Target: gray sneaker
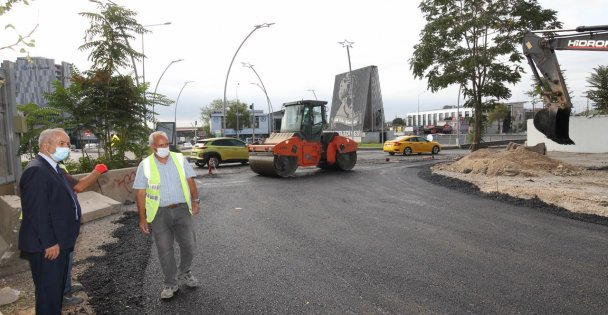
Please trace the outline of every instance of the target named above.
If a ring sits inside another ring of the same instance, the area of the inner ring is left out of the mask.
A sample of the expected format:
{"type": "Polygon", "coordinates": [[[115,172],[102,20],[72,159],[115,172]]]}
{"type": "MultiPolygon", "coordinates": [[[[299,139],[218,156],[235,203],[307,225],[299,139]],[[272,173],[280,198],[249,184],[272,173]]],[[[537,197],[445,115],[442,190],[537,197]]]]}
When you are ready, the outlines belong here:
{"type": "Polygon", "coordinates": [[[76,281],[72,281],[72,284],[70,293],[74,293],[85,290],[84,289],[84,287],[82,283],[76,281]]]}
{"type": "Polygon", "coordinates": [[[63,295],[63,303],[61,303],[65,306],[73,306],[78,305],[84,302],[84,299],[80,297],[73,295],[70,293],[63,295]]]}
{"type": "Polygon", "coordinates": [[[173,286],[165,285],[161,293],[161,299],[169,299],[173,297],[174,295],[179,289],[177,285],[173,286]]]}
{"type": "Polygon", "coordinates": [[[198,280],[195,278],[189,270],[187,273],[183,274],[178,277],[178,281],[182,284],[185,284],[187,287],[192,288],[198,287],[200,285],[198,280]]]}

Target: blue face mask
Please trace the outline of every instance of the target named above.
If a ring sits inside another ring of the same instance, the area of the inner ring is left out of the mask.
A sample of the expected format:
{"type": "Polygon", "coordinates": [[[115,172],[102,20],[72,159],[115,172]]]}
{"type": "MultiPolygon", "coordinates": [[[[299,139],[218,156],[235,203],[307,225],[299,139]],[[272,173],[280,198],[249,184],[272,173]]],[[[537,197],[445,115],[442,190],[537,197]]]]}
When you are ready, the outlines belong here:
{"type": "Polygon", "coordinates": [[[51,154],[51,157],[57,162],[63,161],[64,160],[69,157],[70,151],[70,149],[65,147],[57,147],[55,152],[51,154]]]}

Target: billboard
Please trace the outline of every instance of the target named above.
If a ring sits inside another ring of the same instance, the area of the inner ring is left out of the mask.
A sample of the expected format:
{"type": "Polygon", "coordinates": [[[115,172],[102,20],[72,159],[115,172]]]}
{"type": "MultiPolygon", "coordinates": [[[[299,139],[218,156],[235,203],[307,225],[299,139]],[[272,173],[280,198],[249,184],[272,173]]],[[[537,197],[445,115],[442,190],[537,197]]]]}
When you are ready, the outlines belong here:
{"type": "Polygon", "coordinates": [[[162,131],[166,133],[170,142],[173,143],[175,132],[175,123],[173,122],[157,122],[156,127],[156,131],[162,131]]]}
{"type": "Polygon", "coordinates": [[[335,79],[332,102],[330,120],[330,129],[346,136],[351,136],[351,130],[354,130],[354,136],[361,136],[361,131],[378,131],[382,128],[382,124],[384,113],[377,66],[369,66],[348,72],[336,75],[335,79]]]}

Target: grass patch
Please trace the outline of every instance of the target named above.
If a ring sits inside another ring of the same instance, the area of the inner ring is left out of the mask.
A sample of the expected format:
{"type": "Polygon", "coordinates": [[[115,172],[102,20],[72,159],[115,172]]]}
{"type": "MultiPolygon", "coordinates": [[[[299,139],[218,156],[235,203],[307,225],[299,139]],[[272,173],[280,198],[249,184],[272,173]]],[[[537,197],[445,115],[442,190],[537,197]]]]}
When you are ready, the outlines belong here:
{"type": "Polygon", "coordinates": [[[360,148],[374,148],[381,149],[383,148],[383,144],[377,143],[359,143],[358,146],[360,148]]]}

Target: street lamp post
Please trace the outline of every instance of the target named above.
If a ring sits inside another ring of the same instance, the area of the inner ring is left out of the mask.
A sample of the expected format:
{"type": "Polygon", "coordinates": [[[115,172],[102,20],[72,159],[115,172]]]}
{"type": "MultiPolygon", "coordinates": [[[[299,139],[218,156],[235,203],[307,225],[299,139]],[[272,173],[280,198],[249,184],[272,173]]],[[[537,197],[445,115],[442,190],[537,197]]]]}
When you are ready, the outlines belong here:
{"type": "Polygon", "coordinates": [[[460,142],[460,112],[459,114],[460,106],[460,100],[462,85],[458,87],[460,88],[459,89],[457,103],[456,123],[457,131],[457,137],[456,142],[457,148],[461,149],[460,142]]]}
{"type": "MultiPolygon", "coordinates": [[[[142,26],[144,29],[141,35],[142,49],[141,53],[142,55],[142,80],[144,84],[146,83],[145,76],[145,58],[146,60],[144,45],[144,40],[145,34],[147,31],[146,27],[150,27],[166,25],[170,25],[172,23],[170,22],[166,22],[164,23],[144,25],[142,26]]],[[[146,88],[143,93],[145,103],[144,114],[143,120],[146,125],[147,123],[147,92],[147,88],[146,88]]],[[[138,87],[139,85],[139,81],[137,77],[137,73],[135,70],[136,74],[136,79],[138,87]]],[[[134,63],[134,60],[133,56],[131,56],[132,58],[132,62],[134,63]]],[[[134,68],[135,68],[135,64],[134,64],[134,68]]]]}
{"type": "MultiPolygon", "coordinates": [[[[143,54],[142,61],[142,78],[144,84],[145,82],[145,60],[144,43],[144,33],[142,33],[142,56],[143,54]]],[[[155,24],[145,25],[143,26],[144,28],[149,27],[160,26],[165,25],[169,25],[172,23],[170,22],[166,22],[164,23],[155,24]]]]}
{"type": "Polygon", "coordinates": [[[236,92],[236,98],[237,102],[236,103],[236,133],[237,139],[241,139],[239,137],[239,103],[238,90],[240,83],[237,83],[236,92]]]}
{"type": "Polygon", "coordinates": [[[347,52],[349,67],[349,76],[351,81],[349,85],[349,91],[351,106],[351,136],[353,140],[355,139],[354,132],[354,115],[355,111],[354,106],[354,101],[352,91],[354,80],[352,76],[352,71],[350,53],[349,49],[353,47],[354,42],[350,42],[345,39],[343,42],[339,42],[342,46],[342,47],[346,48],[347,52]]]}
{"type": "Polygon", "coordinates": [[[186,85],[195,81],[186,81],[182,87],[179,93],[175,104],[174,121],[175,131],[173,136],[174,140],[174,145],[177,146],[177,130],[176,120],[177,106],[182,92],[186,85]]]}
{"type": "MultiPolygon", "coordinates": [[[[270,122],[271,119],[272,121],[272,117],[270,117],[272,115],[272,111],[270,110],[271,107],[270,102],[270,101],[267,95],[266,96],[267,100],[269,109],[269,111],[271,111],[269,114],[269,119],[268,125],[269,131],[269,136],[270,136],[272,125],[270,122]]],[[[265,93],[267,93],[266,92],[263,86],[258,83],[254,82],[250,83],[257,86],[265,93]]]]}
{"type": "Polygon", "coordinates": [[[256,118],[255,113],[254,104],[253,102],[250,106],[250,108],[252,112],[252,145],[255,141],[255,126],[256,118]]]}
{"type": "Polygon", "coordinates": [[[312,92],[315,98],[315,100],[319,100],[318,99],[317,97],[314,89],[309,89],[306,91],[308,91],[312,92]]]}
{"type": "Polygon", "coordinates": [[[227,106],[226,93],[227,85],[230,72],[232,65],[238,53],[243,45],[250,36],[258,29],[265,27],[269,27],[275,23],[264,23],[259,25],[255,25],[253,30],[249,33],[241,43],[237,49],[230,63],[226,76],[224,89],[223,94],[223,113],[224,119],[222,123],[222,136],[226,135],[225,134],[226,122],[225,115],[226,117],[226,104],[227,106]]]}
{"type": "Polygon", "coordinates": [[[197,121],[195,121],[193,125],[191,122],[191,126],[195,127],[194,128],[194,138],[196,142],[197,139],[197,129],[198,129],[197,125],[197,121]]]}
{"type": "Polygon", "coordinates": [[[381,115],[381,124],[382,122],[381,131],[381,144],[385,143],[384,142],[384,120],[383,109],[378,109],[378,115],[381,115]]]}
{"type": "Polygon", "coordinates": [[[153,97],[154,97],[153,107],[152,108],[153,122],[154,124],[155,116],[155,105],[157,97],[157,94],[156,94],[158,86],[162,78],[169,67],[175,63],[183,61],[183,59],[178,59],[170,62],[164,70],[158,80],[156,84],[153,97]]]}
{"type": "MultiPolygon", "coordinates": [[[[242,65],[251,69],[254,73],[258,79],[261,85],[257,84],[263,91],[266,97],[268,106],[269,114],[270,115],[272,115],[273,111],[272,105],[267,93],[267,91],[264,84],[259,75],[252,64],[244,62],[242,62],[242,65]]],[[[273,131],[273,124],[272,120],[274,119],[269,119],[268,123],[269,135],[272,129],[273,131]]]]}

